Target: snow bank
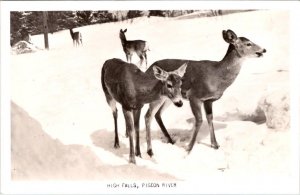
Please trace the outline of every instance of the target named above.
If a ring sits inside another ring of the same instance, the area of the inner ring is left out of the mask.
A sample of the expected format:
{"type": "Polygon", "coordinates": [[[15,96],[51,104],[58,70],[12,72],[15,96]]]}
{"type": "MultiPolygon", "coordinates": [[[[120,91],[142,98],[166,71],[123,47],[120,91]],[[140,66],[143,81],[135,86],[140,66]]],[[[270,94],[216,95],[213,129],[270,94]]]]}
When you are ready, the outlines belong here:
{"type": "Polygon", "coordinates": [[[266,117],[266,125],[270,128],[277,130],[288,130],[290,126],[290,99],[289,86],[283,86],[283,87],[271,90],[266,91],[260,101],[259,106],[264,113],[266,117]]]}
{"type": "Polygon", "coordinates": [[[41,126],[35,119],[31,117],[21,108],[12,102],[11,106],[12,130],[11,128],[12,141],[12,179],[17,180],[99,180],[129,180],[155,179],[162,180],[176,180],[174,177],[151,170],[144,167],[139,167],[132,165],[113,166],[103,164],[98,156],[97,156],[91,151],[89,147],[81,145],[64,145],[59,140],[51,138],[48,134],[43,131],[41,126]]]}
{"type": "Polygon", "coordinates": [[[13,103],[12,104],[12,131],[12,179],[68,179],[82,177],[88,177],[92,178],[96,176],[94,169],[103,163],[94,155],[91,152],[87,147],[76,145],[65,146],[58,140],[53,139],[43,131],[41,125],[36,120],[31,117],[22,109],[13,103]]]}
{"type": "Polygon", "coordinates": [[[223,160],[225,165],[224,173],[228,175],[242,175],[246,174],[248,176],[287,176],[291,174],[291,169],[290,164],[291,154],[289,151],[291,146],[290,143],[291,135],[289,131],[275,132],[268,128],[267,129],[265,124],[259,125],[252,122],[246,122],[236,121],[234,122],[229,122],[225,130],[217,132],[218,139],[221,146],[220,150],[224,153],[224,158],[223,160]]]}
{"type": "Polygon", "coordinates": [[[255,72],[246,74],[243,70],[250,67],[242,66],[242,75],[239,75],[237,79],[225,92],[222,98],[215,103],[215,119],[222,121],[235,121],[233,120],[251,121],[256,123],[261,124],[266,122],[266,115],[260,107],[261,99],[269,93],[271,93],[275,89],[279,91],[284,91],[285,93],[289,93],[289,85],[288,81],[289,77],[289,72],[286,70],[278,70],[275,66],[273,70],[261,73],[255,73],[255,72]]]}
{"type": "Polygon", "coordinates": [[[32,53],[37,51],[40,50],[39,48],[32,44],[27,42],[28,41],[20,41],[14,45],[11,49],[11,53],[13,54],[17,54],[32,53]]]}

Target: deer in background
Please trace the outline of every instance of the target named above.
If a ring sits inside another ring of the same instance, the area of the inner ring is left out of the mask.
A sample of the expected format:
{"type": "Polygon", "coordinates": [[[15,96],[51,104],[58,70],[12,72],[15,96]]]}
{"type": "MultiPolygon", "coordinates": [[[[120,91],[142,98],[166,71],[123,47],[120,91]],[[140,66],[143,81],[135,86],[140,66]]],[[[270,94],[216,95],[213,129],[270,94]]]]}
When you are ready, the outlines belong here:
{"type": "Polygon", "coordinates": [[[149,47],[146,41],[142,40],[127,40],[125,34],[127,31],[127,29],[124,30],[120,29],[119,36],[121,40],[122,46],[126,56],[127,62],[131,63],[132,61],[132,57],[133,53],[136,53],[140,59],[140,67],[145,59],[146,67],[147,69],[147,53],[146,53],[149,49],[149,47]]]}
{"type": "MultiPolygon", "coordinates": [[[[192,150],[199,130],[202,124],[202,117],[201,108],[203,103],[210,132],[211,147],[215,149],[219,148],[215,135],[213,123],[213,102],[221,98],[225,90],[234,82],[240,71],[242,63],[247,57],[256,57],[254,58],[262,57],[266,50],[244,37],[239,37],[231,30],[225,30],[222,32],[223,38],[229,45],[228,49],[224,57],[221,61],[212,61],[206,60],[200,61],[196,61],[177,59],[168,59],[157,61],[151,65],[149,69],[144,73],[152,75],[153,71],[151,67],[159,67],[167,71],[174,71],[184,63],[188,63],[181,88],[183,97],[189,100],[190,106],[195,119],[195,125],[191,139],[186,149],[188,153],[192,150]]],[[[160,99],[149,104],[149,108],[145,116],[147,135],[150,135],[150,125],[154,116],[163,133],[167,138],[169,143],[174,143],[163,123],[161,116],[162,112],[167,108],[170,103],[167,99],[160,99]]],[[[147,152],[151,157],[153,154],[151,143],[151,137],[147,136],[147,143],[148,147],[147,152]]]]}
{"type": "Polygon", "coordinates": [[[73,31],[72,27],[70,30],[69,28],[71,36],[73,40],[73,46],[79,46],[80,43],[82,46],[82,36],[80,32],[73,32],[73,31]]]}
{"type": "Polygon", "coordinates": [[[101,75],[101,81],[103,90],[105,94],[106,100],[112,110],[114,120],[115,132],[115,139],[114,148],[120,148],[119,144],[117,120],[117,110],[116,103],[119,102],[122,106],[123,113],[125,118],[126,126],[126,132],[129,137],[130,150],[129,159],[129,163],[136,163],[134,154],[137,156],[141,156],[139,142],[139,122],[140,112],[143,105],[159,99],[164,100],[168,98],[177,106],[179,107],[183,106],[181,92],[182,77],[184,74],[187,66],[185,63],[172,71],[167,72],[160,68],[152,65],[153,74],[146,74],[139,69],[136,65],[127,63],[119,59],[110,59],[105,62],[102,68],[101,75]],[[135,130],[136,148],[134,151],[133,136],[133,131],[135,130]]]}

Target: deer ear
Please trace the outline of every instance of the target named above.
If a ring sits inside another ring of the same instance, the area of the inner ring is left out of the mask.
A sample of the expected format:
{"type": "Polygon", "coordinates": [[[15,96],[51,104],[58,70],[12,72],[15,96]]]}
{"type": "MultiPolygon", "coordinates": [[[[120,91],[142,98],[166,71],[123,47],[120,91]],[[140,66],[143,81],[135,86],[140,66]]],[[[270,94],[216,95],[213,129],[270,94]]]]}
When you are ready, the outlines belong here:
{"type": "Polygon", "coordinates": [[[184,63],[184,64],[180,66],[177,70],[176,70],[172,72],[180,76],[181,77],[183,77],[186,71],[187,65],[187,63],[184,63]]]}
{"type": "Polygon", "coordinates": [[[127,27],[123,32],[125,32],[123,33],[127,32],[127,27]]]}
{"type": "Polygon", "coordinates": [[[222,33],[223,35],[223,39],[228,43],[233,43],[237,40],[237,36],[233,31],[229,29],[230,30],[225,31],[224,29],[222,33]]]}
{"type": "Polygon", "coordinates": [[[157,66],[153,66],[153,68],[154,76],[159,80],[165,81],[168,77],[168,73],[162,69],[157,66]]]}

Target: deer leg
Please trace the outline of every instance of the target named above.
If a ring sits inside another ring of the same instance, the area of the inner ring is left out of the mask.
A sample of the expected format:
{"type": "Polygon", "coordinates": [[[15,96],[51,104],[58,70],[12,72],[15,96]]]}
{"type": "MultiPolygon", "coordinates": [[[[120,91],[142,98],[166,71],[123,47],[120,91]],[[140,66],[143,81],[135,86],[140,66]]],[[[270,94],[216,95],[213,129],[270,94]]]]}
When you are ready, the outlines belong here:
{"type": "Polygon", "coordinates": [[[118,115],[115,101],[114,100],[113,113],[114,120],[115,132],[115,140],[114,147],[116,148],[120,148],[119,141],[118,132],[118,128],[117,121],[118,115]]]}
{"type": "Polygon", "coordinates": [[[117,119],[118,115],[117,110],[116,108],[113,112],[114,121],[115,131],[115,139],[114,148],[120,148],[119,142],[118,131],[117,119]]]}
{"type": "Polygon", "coordinates": [[[133,111],[134,119],[135,135],[136,142],[135,149],[135,155],[141,157],[140,147],[139,132],[140,129],[139,122],[140,117],[141,109],[138,109],[133,111]]]}
{"type": "Polygon", "coordinates": [[[197,136],[198,133],[203,121],[202,118],[201,107],[202,101],[200,99],[196,98],[190,98],[190,106],[193,114],[195,118],[195,128],[193,132],[192,137],[188,146],[187,150],[188,154],[192,149],[196,140],[197,136]]]}
{"type": "Polygon", "coordinates": [[[83,45],[82,40],[82,36],[80,32],[79,37],[79,38],[81,45],[83,45]]]}
{"type": "Polygon", "coordinates": [[[151,134],[150,130],[151,126],[151,122],[154,116],[154,115],[158,110],[164,102],[165,101],[159,100],[157,101],[153,101],[155,102],[150,103],[149,108],[145,116],[146,130],[147,149],[147,152],[150,157],[153,156],[152,146],[151,141],[151,134]]]}
{"type": "Polygon", "coordinates": [[[206,116],[209,128],[211,141],[211,147],[215,149],[218,149],[219,148],[219,144],[217,143],[214,130],[213,122],[213,118],[212,103],[214,102],[209,100],[204,102],[204,107],[206,114],[206,116]]]}
{"type": "Polygon", "coordinates": [[[159,109],[157,113],[155,114],[155,118],[163,133],[167,139],[169,141],[167,142],[173,144],[175,143],[170,136],[168,132],[163,123],[161,116],[162,112],[170,105],[171,101],[168,100],[167,99],[159,109]]]}
{"type": "Polygon", "coordinates": [[[117,111],[118,112],[116,105],[116,102],[110,95],[106,94],[105,93],[107,101],[112,110],[114,120],[115,134],[114,148],[120,148],[119,142],[118,131],[118,126],[117,121],[118,115],[117,111]]]}
{"type": "Polygon", "coordinates": [[[129,136],[129,143],[130,147],[129,158],[129,163],[133,163],[134,164],[136,163],[135,158],[134,151],[133,134],[134,125],[133,122],[133,115],[131,110],[128,110],[123,107],[123,113],[125,118],[126,126],[126,131],[128,132],[129,136]]]}
{"type": "Polygon", "coordinates": [[[132,63],[132,54],[130,52],[128,59],[129,59],[129,63],[132,63]]]}
{"type": "Polygon", "coordinates": [[[125,53],[127,62],[129,62],[130,58],[129,60],[129,54],[125,53]]]}
{"type": "Polygon", "coordinates": [[[142,53],[138,52],[137,55],[139,56],[140,60],[140,66],[142,66],[144,58],[142,53]]]}
{"type": "Polygon", "coordinates": [[[146,51],[142,54],[144,54],[144,56],[146,64],[146,70],[147,68],[147,55],[146,51]]]}

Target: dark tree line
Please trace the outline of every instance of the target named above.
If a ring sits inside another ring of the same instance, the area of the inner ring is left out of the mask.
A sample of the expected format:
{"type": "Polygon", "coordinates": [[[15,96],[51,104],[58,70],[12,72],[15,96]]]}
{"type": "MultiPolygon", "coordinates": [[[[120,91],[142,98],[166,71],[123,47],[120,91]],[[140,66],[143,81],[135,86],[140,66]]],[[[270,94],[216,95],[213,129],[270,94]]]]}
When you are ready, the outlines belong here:
{"type": "MultiPolygon", "coordinates": [[[[102,11],[48,11],[48,22],[49,32],[52,33],[65,29],[78,27],[93,24],[111,22],[120,21],[137,17],[144,16],[148,16],[173,17],[185,14],[191,13],[194,11],[192,10],[134,10],[110,11],[106,10],[102,11]]],[[[18,12],[14,11],[10,13],[10,41],[12,45],[21,40],[24,40],[28,34],[34,35],[43,33],[43,18],[42,11],[26,11],[18,12]]]]}
{"type": "MultiPolygon", "coordinates": [[[[11,19],[10,23],[11,27],[10,31],[11,45],[12,45],[19,41],[24,39],[29,34],[34,35],[43,33],[43,15],[42,11],[26,11],[22,12],[10,12],[11,19]]],[[[48,11],[48,22],[49,32],[52,33],[65,29],[79,26],[79,22],[77,20],[76,16],[76,12],[66,11],[48,11]]]]}

